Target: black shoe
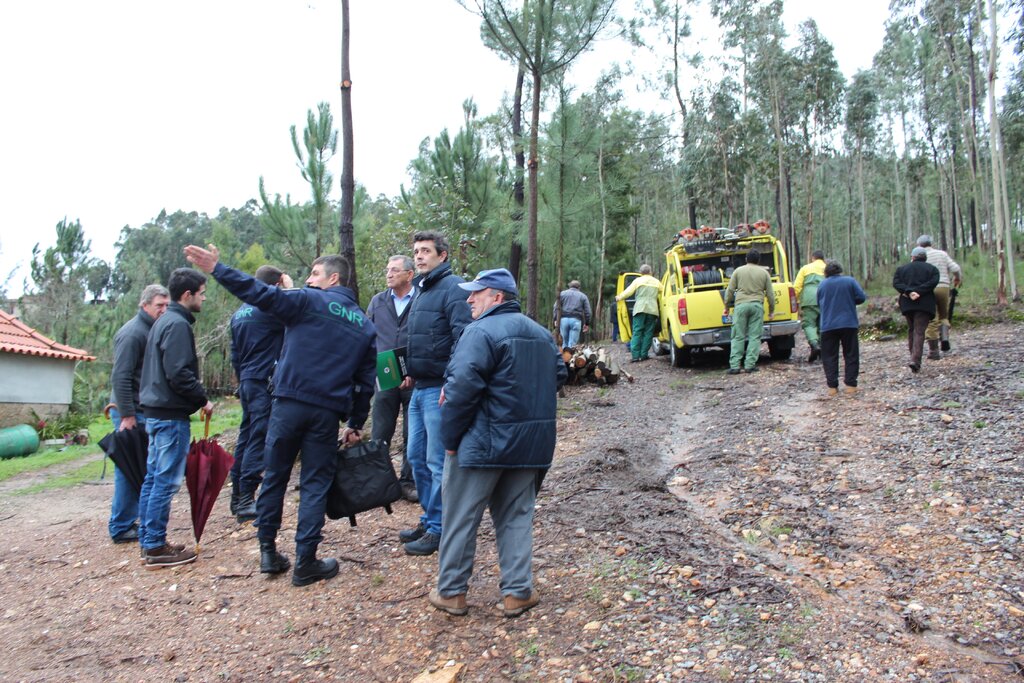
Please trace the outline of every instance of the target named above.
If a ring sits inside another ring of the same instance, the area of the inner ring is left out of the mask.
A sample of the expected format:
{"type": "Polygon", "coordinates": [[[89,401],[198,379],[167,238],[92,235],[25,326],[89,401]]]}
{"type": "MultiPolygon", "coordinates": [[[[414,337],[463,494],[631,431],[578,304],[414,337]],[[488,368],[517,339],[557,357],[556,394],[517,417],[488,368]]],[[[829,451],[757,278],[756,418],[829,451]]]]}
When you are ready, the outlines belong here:
{"type": "Polygon", "coordinates": [[[950,351],[950,344],[949,340],[941,340],[940,343],[940,347],[943,352],[947,352],[950,351]]]}
{"type": "Polygon", "coordinates": [[[276,543],[273,541],[262,541],[260,544],[260,572],[268,574],[279,574],[288,570],[291,566],[290,562],[287,557],[276,550],[276,543]]]}
{"type": "Polygon", "coordinates": [[[736,375],[741,374],[742,370],[738,368],[730,368],[727,372],[727,374],[732,375],[736,375]]]}
{"type": "Polygon", "coordinates": [[[338,574],[339,568],[337,560],[333,558],[322,560],[316,559],[314,555],[298,558],[293,572],[292,581],[292,586],[304,586],[315,582],[332,578],[338,574]]]}
{"type": "Polygon", "coordinates": [[[257,519],[256,504],[254,497],[254,493],[247,493],[241,492],[239,498],[235,512],[237,521],[240,525],[257,519]]]}
{"type": "Polygon", "coordinates": [[[133,525],[132,527],[112,537],[112,542],[116,544],[137,543],[139,539],[137,526],[133,525]]]}
{"type": "Polygon", "coordinates": [[[425,526],[421,523],[413,529],[404,530],[399,532],[399,540],[403,543],[408,543],[416,541],[422,537],[426,532],[425,526]]]}
{"type": "Polygon", "coordinates": [[[818,345],[812,344],[810,353],[808,358],[808,362],[813,362],[817,360],[820,356],[820,348],[818,345]]]}
{"type": "Polygon", "coordinates": [[[745,372],[750,373],[759,372],[759,367],[755,366],[746,369],[745,372]]]}
{"type": "Polygon", "coordinates": [[[238,507],[240,495],[240,491],[238,481],[232,478],[231,482],[230,503],[230,515],[236,515],[238,507]]]}
{"type": "Polygon", "coordinates": [[[414,484],[410,482],[400,482],[400,485],[402,498],[409,502],[416,503],[419,501],[418,494],[414,484]]]}
{"type": "Polygon", "coordinates": [[[408,543],[406,543],[404,547],[406,554],[417,556],[425,556],[430,555],[438,551],[439,547],[440,535],[427,532],[422,535],[418,540],[408,543]]]}
{"type": "Polygon", "coordinates": [[[919,372],[920,368],[920,364],[912,362],[908,364],[909,369],[915,374],[919,372]]]}

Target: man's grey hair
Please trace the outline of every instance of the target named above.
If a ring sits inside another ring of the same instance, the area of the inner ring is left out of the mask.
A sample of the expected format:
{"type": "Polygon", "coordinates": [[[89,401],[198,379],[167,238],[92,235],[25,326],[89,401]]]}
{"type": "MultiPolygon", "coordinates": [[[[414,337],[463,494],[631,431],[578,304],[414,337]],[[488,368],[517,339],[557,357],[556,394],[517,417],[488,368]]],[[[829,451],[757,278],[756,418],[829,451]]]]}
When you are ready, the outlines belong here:
{"type": "Polygon", "coordinates": [[[648,275],[652,274],[652,267],[648,264],[644,264],[640,266],[639,271],[642,274],[648,275]]]}
{"type": "Polygon", "coordinates": [[[581,283],[577,280],[573,280],[568,283],[569,288],[576,289],[580,289],[581,285],[581,283]]]}
{"type": "Polygon", "coordinates": [[[412,258],[405,255],[397,254],[390,257],[389,256],[388,263],[393,261],[400,260],[402,261],[402,269],[405,271],[414,271],[414,262],[412,258]]]}
{"type": "Polygon", "coordinates": [[[504,295],[503,300],[504,302],[517,301],[518,299],[518,294],[510,291],[498,289],[494,289],[495,292],[499,292],[504,295]]]}
{"type": "Polygon", "coordinates": [[[169,290],[164,286],[160,284],[150,284],[145,287],[141,294],[139,304],[141,306],[151,304],[156,297],[161,296],[170,297],[169,290]]]}
{"type": "Polygon", "coordinates": [[[932,237],[926,234],[922,234],[917,240],[917,245],[923,247],[930,247],[932,244],[932,237]]]}

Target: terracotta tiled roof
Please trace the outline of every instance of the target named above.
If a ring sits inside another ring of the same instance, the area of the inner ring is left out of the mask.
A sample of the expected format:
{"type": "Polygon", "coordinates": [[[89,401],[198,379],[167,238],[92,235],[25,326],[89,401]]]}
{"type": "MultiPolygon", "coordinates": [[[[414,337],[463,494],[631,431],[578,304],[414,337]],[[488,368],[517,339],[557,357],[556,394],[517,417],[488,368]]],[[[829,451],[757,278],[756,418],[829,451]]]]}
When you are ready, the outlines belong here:
{"type": "Polygon", "coordinates": [[[12,315],[0,310],[0,352],[44,357],[67,360],[93,361],[96,357],[89,355],[87,351],[70,347],[56,342],[29,327],[12,315]]]}

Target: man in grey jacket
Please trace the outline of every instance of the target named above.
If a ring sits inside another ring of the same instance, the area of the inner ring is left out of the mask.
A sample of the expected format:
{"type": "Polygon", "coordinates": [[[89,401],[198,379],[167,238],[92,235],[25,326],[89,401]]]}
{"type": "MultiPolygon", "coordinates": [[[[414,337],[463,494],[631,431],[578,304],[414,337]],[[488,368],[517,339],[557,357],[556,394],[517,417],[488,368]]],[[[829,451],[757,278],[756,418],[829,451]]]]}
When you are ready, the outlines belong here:
{"type": "MultiPolygon", "coordinates": [[[[145,428],[145,417],[139,406],[139,391],[147,337],[154,322],[162,316],[169,304],[169,293],[166,287],[159,284],[152,284],[143,289],[137,314],[122,326],[115,335],[111,379],[112,387],[110,417],[114,430],[121,431],[136,427],[145,428]]],[[[108,530],[114,544],[136,542],[138,538],[138,494],[118,467],[114,470],[114,488],[108,530]]]]}
{"type": "Polygon", "coordinates": [[[588,298],[580,289],[581,285],[578,280],[569,281],[569,287],[561,292],[557,301],[554,306],[553,317],[554,322],[558,328],[563,349],[571,349],[577,345],[582,332],[588,332],[592,314],[591,306],[588,298]]]}

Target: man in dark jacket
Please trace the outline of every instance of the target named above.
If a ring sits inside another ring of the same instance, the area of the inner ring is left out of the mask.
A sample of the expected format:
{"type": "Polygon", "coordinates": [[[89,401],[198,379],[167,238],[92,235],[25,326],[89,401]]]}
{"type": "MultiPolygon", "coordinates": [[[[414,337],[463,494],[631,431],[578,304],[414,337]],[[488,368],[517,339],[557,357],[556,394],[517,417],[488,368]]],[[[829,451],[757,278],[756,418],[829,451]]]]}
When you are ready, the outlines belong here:
{"type": "Polygon", "coordinates": [[[182,483],[190,440],[189,416],[197,410],[209,415],[214,410],[201,383],[192,325],[206,298],[206,276],[192,268],[179,268],[172,272],[167,286],[172,302],[165,313],[154,324],[148,337],[140,385],[140,402],[145,415],[149,445],[146,474],[139,497],[139,538],[147,568],[153,569],[194,562],[196,554],[180,545],[167,544],[166,534],[172,500],[182,483]]]}
{"type": "MultiPolygon", "coordinates": [[[[232,483],[231,498],[231,513],[236,515],[239,524],[256,519],[255,495],[262,478],[264,448],[271,407],[270,381],[283,343],[284,325],[279,319],[249,304],[243,304],[233,315],[230,322],[231,342],[231,361],[239,382],[238,393],[242,409],[242,416],[230,475],[232,483]]],[[[291,278],[273,265],[262,265],[255,271],[255,278],[271,286],[291,288],[291,278]]]]}
{"type": "MultiPolygon", "coordinates": [[[[413,261],[409,256],[395,255],[388,260],[386,274],[388,289],[375,295],[371,300],[366,311],[367,317],[373,322],[377,332],[377,353],[407,347],[408,337],[407,323],[410,304],[414,295],[413,280],[415,273],[413,261]]],[[[411,380],[407,376],[401,386],[375,392],[373,403],[371,438],[391,445],[400,411],[403,417],[403,455],[399,481],[403,497],[411,502],[418,502],[418,496],[407,455],[408,435],[408,409],[412,394],[411,380]]]]}
{"type": "Polygon", "coordinates": [[[443,533],[440,546],[438,584],[428,599],[437,609],[459,616],[467,614],[466,593],[473,566],[477,530],[485,507],[490,509],[497,542],[505,616],[516,617],[540,602],[532,581],[532,531],[534,507],[539,481],[551,463],[555,446],[557,392],[567,378],[565,363],[547,331],[521,313],[515,281],[507,269],[483,270],[474,281],[458,285],[471,293],[468,299],[475,322],[466,328],[447,368],[443,393],[441,436],[447,454],[444,475],[443,533]]]}
{"type": "Polygon", "coordinates": [[[911,252],[911,262],[900,266],[896,271],[893,278],[893,286],[899,293],[899,302],[900,308],[908,324],[908,345],[910,356],[908,366],[913,374],[920,371],[925,335],[929,323],[936,314],[936,300],[934,291],[940,280],[940,272],[937,267],[928,263],[928,251],[922,247],[915,247],[911,252]]]}
{"type": "Polygon", "coordinates": [[[408,322],[407,370],[413,381],[413,391],[409,411],[409,439],[406,453],[412,468],[419,499],[424,511],[416,528],[400,532],[399,538],[405,545],[405,553],[412,555],[430,555],[437,551],[442,533],[442,481],[445,459],[440,436],[441,424],[440,399],[445,370],[453,349],[463,330],[473,319],[464,293],[457,285],[465,281],[451,272],[448,242],[440,232],[427,231],[416,233],[413,238],[414,262],[418,273],[423,276],[410,307],[408,322]]]}
{"type": "Polygon", "coordinates": [[[287,328],[274,378],[272,406],[265,451],[265,475],[256,507],[261,573],[280,574],[290,567],[289,559],[276,550],[276,537],[281,525],[284,498],[296,457],[301,452],[300,498],[295,538],[297,555],[291,584],[301,586],[334,577],[338,572],[337,559],[316,559],[325,517],[327,495],[335,475],[339,421],[348,419],[348,426],[342,433],[343,442],[358,443],[369,409],[376,376],[375,329],[358,305],[351,290],[338,284],[349,277],[349,263],[335,254],[316,258],[305,289],[285,290],[271,286],[218,262],[219,252],[191,245],[185,248],[186,257],[204,271],[212,274],[229,292],[281,320],[287,328]]]}
{"type": "MultiPolygon", "coordinates": [[[[160,284],[150,284],[143,290],[140,300],[138,313],[115,333],[111,382],[112,388],[110,416],[114,429],[120,431],[137,427],[145,430],[145,417],[139,406],[139,390],[147,338],[153,324],[166,310],[170,302],[168,289],[160,284]]],[[[114,543],[138,542],[138,494],[118,467],[114,470],[114,488],[108,530],[114,543]]]]}
{"type": "Polygon", "coordinates": [[[818,285],[816,299],[819,312],[820,342],[820,353],[829,395],[834,397],[838,392],[839,349],[841,345],[843,354],[845,394],[851,395],[857,392],[859,372],[859,348],[858,331],[859,323],[856,306],[866,301],[866,296],[862,288],[853,277],[842,275],[842,267],[837,261],[828,261],[824,269],[825,280],[818,285]]]}

